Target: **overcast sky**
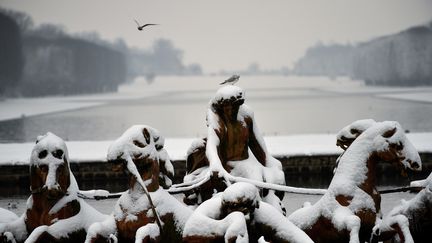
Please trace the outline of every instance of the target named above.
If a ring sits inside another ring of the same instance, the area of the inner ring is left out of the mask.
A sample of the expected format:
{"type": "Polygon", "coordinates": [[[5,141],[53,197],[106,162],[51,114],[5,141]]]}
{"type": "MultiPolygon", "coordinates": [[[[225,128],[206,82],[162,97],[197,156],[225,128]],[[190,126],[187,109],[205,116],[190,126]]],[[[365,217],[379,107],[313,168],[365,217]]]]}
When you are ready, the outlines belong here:
{"type": "Polygon", "coordinates": [[[184,51],[185,64],[200,63],[207,73],[223,69],[229,70],[246,68],[251,62],[258,62],[262,68],[279,68],[283,66],[291,66],[293,62],[303,55],[306,48],[320,41],[327,43],[355,43],[384,35],[395,33],[415,25],[424,24],[432,20],[432,0],[315,0],[217,0],[213,1],[199,0],[166,1],[162,0],[136,0],[132,1],[110,0],[0,0],[0,6],[28,13],[37,25],[43,23],[61,24],[70,33],[97,31],[102,38],[111,40],[123,38],[129,46],[148,48],[156,39],[165,38],[172,40],[176,46],[184,51]],[[134,18],[143,23],[154,23],[161,24],[141,32],[136,29],[134,18]]]}

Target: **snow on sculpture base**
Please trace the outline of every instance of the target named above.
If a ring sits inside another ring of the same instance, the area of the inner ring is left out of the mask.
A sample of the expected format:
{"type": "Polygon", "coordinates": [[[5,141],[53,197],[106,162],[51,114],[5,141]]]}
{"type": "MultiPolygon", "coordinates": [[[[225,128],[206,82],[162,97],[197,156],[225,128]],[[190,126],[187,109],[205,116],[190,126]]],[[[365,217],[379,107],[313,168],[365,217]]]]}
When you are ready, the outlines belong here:
{"type": "Polygon", "coordinates": [[[239,182],[230,186],[223,192],[204,202],[196,209],[187,222],[183,234],[183,242],[218,242],[222,241],[229,242],[257,242],[259,238],[273,242],[282,242],[303,243],[312,242],[310,238],[302,231],[293,224],[277,210],[272,206],[262,201],[258,194],[258,189],[249,183],[239,182]]]}

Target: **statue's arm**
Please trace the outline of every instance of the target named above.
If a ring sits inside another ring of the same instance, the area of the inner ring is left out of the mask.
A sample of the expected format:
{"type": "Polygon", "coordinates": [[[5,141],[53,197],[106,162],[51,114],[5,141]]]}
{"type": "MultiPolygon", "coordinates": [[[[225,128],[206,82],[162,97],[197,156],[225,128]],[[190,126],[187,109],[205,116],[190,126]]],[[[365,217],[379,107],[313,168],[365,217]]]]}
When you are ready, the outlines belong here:
{"type": "Polygon", "coordinates": [[[225,172],[227,173],[223,167],[222,162],[219,156],[220,139],[222,135],[220,129],[219,120],[217,115],[213,111],[209,110],[207,114],[208,128],[208,132],[206,148],[206,155],[209,162],[209,166],[211,171],[216,172],[225,172]]]}
{"type": "Polygon", "coordinates": [[[250,116],[245,117],[245,122],[247,123],[249,130],[249,138],[248,145],[250,149],[259,162],[263,165],[266,166],[266,162],[267,152],[265,143],[258,128],[257,129],[256,123],[254,120],[253,113],[248,115],[250,116]]]}

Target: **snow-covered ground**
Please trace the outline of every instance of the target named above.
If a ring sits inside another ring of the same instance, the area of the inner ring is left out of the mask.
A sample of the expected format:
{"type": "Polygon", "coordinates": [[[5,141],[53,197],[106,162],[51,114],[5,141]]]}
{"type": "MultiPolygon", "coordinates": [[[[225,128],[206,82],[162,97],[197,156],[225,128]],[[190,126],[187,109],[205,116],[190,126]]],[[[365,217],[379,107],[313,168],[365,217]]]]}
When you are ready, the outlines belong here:
{"type": "MultiPolygon", "coordinates": [[[[333,155],[343,152],[340,148],[336,146],[336,134],[311,134],[309,135],[275,136],[264,137],[268,149],[271,154],[276,157],[287,156],[333,155]]],[[[106,156],[109,145],[114,141],[66,141],[69,152],[69,156],[72,162],[83,162],[106,161],[106,156]]],[[[0,164],[28,164],[31,151],[34,147],[34,143],[8,143],[6,144],[0,144],[0,164]]],[[[194,138],[166,138],[165,143],[165,147],[172,160],[185,160],[186,153],[194,138]]],[[[421,153],[428,152],[432,152],[432,133],[411,133],[406,135],[414,145],[417,150],[421,153]]]]}
{"type": "Polygon", "coordinates": [[[432,103],[432,92],[430,88],[429,89],[425,89],[429,91],[421,92],[410,92],[395,94],[384,94],[378,96],[380,97],[389,98],[402,100],[406,100],[419,102],[432,103]]]}

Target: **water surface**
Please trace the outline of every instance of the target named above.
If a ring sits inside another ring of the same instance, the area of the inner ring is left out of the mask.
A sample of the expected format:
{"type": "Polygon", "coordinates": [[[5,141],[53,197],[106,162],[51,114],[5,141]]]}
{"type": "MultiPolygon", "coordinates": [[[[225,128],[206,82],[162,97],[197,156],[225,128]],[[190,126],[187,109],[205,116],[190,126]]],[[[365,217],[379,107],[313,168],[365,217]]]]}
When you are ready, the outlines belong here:
{"type": "MultiPolygon", "coordinates": [[[[0,123],[0,142],[23,142],[34,141],[37,136],[50,131],[67,140],[112,140],[118,137],[129,127],[135,124],[145,124],[158,128],[165,137],[191,137],[206,136],[206,112],[209,101],[220,86],[218,84],[222,77],[211,76],[207,77],[158,77],[152,85],[140,80],[131,85],[122,87],[117,95],[123,98],[118,100],[115,95],[111,98],[103,96],[98,99],[106,104],[100,106],[23,118],[0,123]]],[[[404,89],[365,89],[362,82],[346,80],[332,80],[324,78],[269,76],[246,77],[241,78],[238,85],[246,91],[246,104],[253,109],[260,131],[265,135],[283,135],[313,133],[335,133],[341,128],[355,120],[369,118],[379,121],[386,120],[398,120],[404,128],[413,132],[431,132],[432,103],[382,98],[378,95],[383,94],[403,93],[404,89]]],[[[422,93],[422,88],[408,91],[422,93]]],[[[97,100],[99,96],[93,96],[91,100],[97,100]]],[[[75,101],[86,101],[84,97],[75,101]]]]}

